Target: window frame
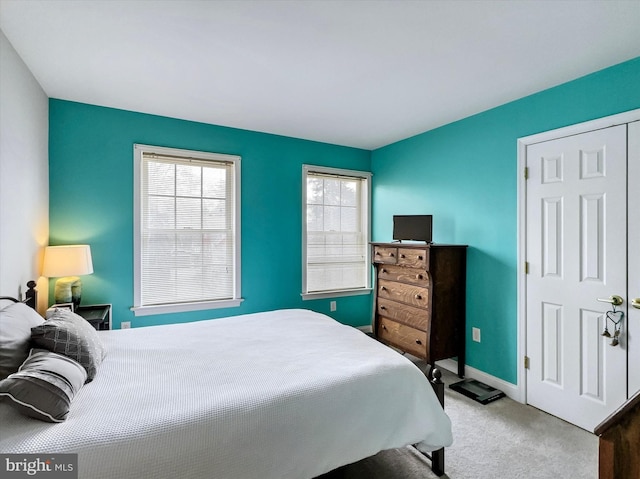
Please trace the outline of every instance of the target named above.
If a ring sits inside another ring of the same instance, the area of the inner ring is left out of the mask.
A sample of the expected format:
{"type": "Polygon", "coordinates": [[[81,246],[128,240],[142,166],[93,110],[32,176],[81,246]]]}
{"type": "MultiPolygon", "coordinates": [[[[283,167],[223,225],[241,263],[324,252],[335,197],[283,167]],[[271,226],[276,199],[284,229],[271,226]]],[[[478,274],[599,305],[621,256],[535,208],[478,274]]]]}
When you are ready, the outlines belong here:
{"type": "Polygon", "coordinates": [[[241,294],[241,217],[240,190],[241,156],[232,155],[139,144],[134,144],[134,229],[134,295],[133,300],[134,304],[130,309],[137,316],[205,310],[234,307],[238,307],[243,301],[241,294]],[[156,305],[142,305],[142,161],[142,153],[154,153],[160,155],[203,161],[228,162],[233,164],[234,179],[233,184],[234,211],[232,217],[234,222],[235,238],[233,246],[233,297],[229,299],[171,303],[156,305]]]}
{"type": "Polygon", "coordinates": [[[372,282],[370,269],[371,265],[371,250],[369,246],[371,239],[371,184],[372,172],[322,166],[303,164],[302,169],[302,255],[302,291],[301,296],[303,300],[309,300],[338,297],[370,294],[372,290],[372,282]],[[351,177],[365,180],[366,185],[362,188],[360,201],[362,209],[366,209],[361,216],[362,229],[365,233],[365,255],[364,266],[366,283],[364,287],[356,288],[343,288],[339,289],[309,292],[307,282],[307,183],[307,178],[310,173],[347,178],[351,177]]]}

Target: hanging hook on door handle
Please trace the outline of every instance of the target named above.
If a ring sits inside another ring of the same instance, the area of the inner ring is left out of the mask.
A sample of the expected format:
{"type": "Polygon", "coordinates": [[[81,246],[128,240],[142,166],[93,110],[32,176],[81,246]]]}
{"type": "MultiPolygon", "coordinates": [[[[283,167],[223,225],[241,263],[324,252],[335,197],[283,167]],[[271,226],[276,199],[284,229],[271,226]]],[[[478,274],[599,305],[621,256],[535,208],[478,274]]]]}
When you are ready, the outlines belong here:
{"type": "Polygon", "coordinates": [[[605,299],[603,298],[598,298],[597,301],[602,302],[606,302],[611,304],[614,306],[620,306],[623,302],[623,298],[617,295],[611,295],[610,297],[605,299]]]}
{"type": "Polygon", "coordinates": [[[611,346],[617,346],[619,343],[619,339],[621,331],[621,324],[624,317],[624,312],[615,310],[615,304],[612,311],[607,311],[604,318],[605,326],[604,332],[601,335],[608,338],[612,338],[611,346]],[[614,334],[612,336],[608,329],[608,324],[610,320],[613,325],[614,334]]]}
{"type": "Polygon", "coordinates": [[[611,346],[616,346],[619,344],[619,340],[621,328],[621,323],[624,317],[624,312],[620,311],[616,311],[616,306],[620,306],[623,302],[622,296],[612,295],[608,299],[599,298],[596,300],[612,304],[613,310],[605,313],[605,328],[603,334],[601,335],[612,339],[611,346]],[[612,337],[608,330],[608,323],[610,320],[613,324],[614,333],[612,337]]]}

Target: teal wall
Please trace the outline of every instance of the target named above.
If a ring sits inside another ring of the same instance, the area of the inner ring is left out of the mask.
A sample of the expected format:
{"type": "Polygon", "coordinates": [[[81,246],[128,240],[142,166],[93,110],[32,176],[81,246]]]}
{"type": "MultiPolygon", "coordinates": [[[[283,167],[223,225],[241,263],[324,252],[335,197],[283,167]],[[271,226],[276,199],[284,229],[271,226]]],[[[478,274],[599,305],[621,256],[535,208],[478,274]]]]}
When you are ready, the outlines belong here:
{"type": "Polygon", "coordinates": [[[329,313],[329,300],[301,301],[301,167],[304,163],[373,171],[373,240],[386,241],[391,238],[392,214],[434,213],[434,241],[441,243],[468,244],[467,315],[467,361],[468,365],[515,384],[517,361],[516,259],[517,251],[517,138],[633,109],[640,108],[640,57],[630,61],[371,152],[333,145],[50,99],[50,244],[89,243],[92,247],[95,274],[84,277],[83,303],[111,302],[114,306],[114,325],[131,320],[133,327],[220,317],[279,308],[301,307],[327,313],[344,323],[355,325],[370,324],[371,296],[337,297],[338,311],[329,313]],[[241,307],[188,313],[135,317],[131,311],[133,280],[133,143],[242,155],[242,295],[245,300],[241,307]],[[482,328],[482,343],[471,342],[471,327],[482,328]]]}
{"type": "Polygon", "coordinates": [[[373,192],[373,240],[384,241],[391,239],[393,214],[434,214],[434,242],[468,244],[467,313],[467,364],[511,383],[517,383],[517,180],[517,138],[634,109],[640,108],[640,57],[630,61],[462,120],[393,144],[372,152],[373,192]],[[482,332],[482,343],[471,341],[471,327],[479,327],[482,332]]]}
{"type": "Polygon", "coordinates": [[[131,321],[133,327],[214,318],[280,308],[307,308],[328,314],[345,324],[362,325],[370,323],[371,295],[337,298],[337,312],[329,312],[329,299],[301,301],[301,197],[302,163],[370,171],[370,151],[362,150],[260,133],[51,99],[49,120],[50,192],[50,244],[87,243],[91,245],[95,273],[83,277],[83,304],[108,302],[113,304],[114,327],[118,328],[121,321],[131,321]],[[133,299],[133,143],[241,155],[242,296],[245,300],[240,307],[185,313],[135,317],[130,309],[133,299]]]}

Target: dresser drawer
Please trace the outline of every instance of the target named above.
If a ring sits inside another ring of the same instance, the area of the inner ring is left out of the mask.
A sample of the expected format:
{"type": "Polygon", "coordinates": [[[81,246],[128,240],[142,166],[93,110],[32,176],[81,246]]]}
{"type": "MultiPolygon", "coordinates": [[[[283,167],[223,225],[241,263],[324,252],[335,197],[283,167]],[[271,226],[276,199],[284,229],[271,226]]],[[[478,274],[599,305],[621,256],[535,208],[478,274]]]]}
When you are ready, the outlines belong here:
{"type": "Polygon", "coordinates": [[[378,282],[378,297],[389,299],[410,305],[422,308],[427,308],[429,304],[429,290],[428,288],[385,280],[380,279],[378,282]]]}
{"type": "Polygon", "coordinates": [[[419,249],[399,248],[397,253],[398,257],[398,264],[403,266],[419,268],[423,269],[427,269],[428,261],[429,250],[425,249],[419,249]]]}
{"type": "Polygon", "coordinates": [[[378,278],[393,281],[414,284],[418,286],[427,287],[429,286],[429,276],[427,272],[419,269],[393,265],[384,265],[378,267],[378,278]]]}
{"type": "Polygon", "coordinates": [[[378,315],[387,317],[420,330],[426,331],[428,323],[429,313],[428,309],[418,308],[399,303],[383,298],[379,298],[377,304],[377,311],[378,315]]]}
{"type": "Polygon", "coordinates": [[[388,247],[374,246],[373,262],[376,263],[392,264],[396,264],[398,255],[398,249],[393,247],[388,247]]]}
{"type": "Polygon", "coordinates": [[[418,330],[385,318],[379,318],[377,330],[377,335],[381,340],[399,348],[400,349],[421,358],[425,358],[428,354],[427,345],[427,336],[426,332],[418,330]]]}

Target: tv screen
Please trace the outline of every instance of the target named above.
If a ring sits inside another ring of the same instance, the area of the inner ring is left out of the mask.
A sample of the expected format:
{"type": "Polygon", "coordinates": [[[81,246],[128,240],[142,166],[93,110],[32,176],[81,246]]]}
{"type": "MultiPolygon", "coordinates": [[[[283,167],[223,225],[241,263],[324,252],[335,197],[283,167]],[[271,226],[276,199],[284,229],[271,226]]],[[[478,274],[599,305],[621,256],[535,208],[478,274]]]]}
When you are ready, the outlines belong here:
{"type": "Polygon", "coordinates": [[[432,241],[432,215],[393,215],[393,240],[424,241],[430,244],[432,241]]]}

